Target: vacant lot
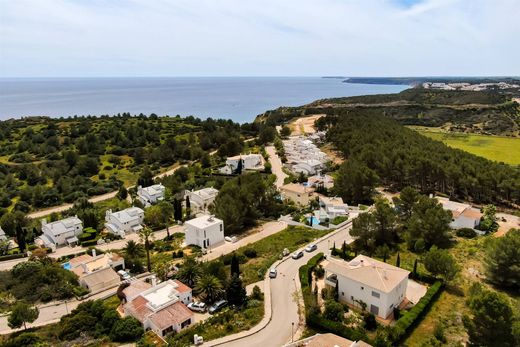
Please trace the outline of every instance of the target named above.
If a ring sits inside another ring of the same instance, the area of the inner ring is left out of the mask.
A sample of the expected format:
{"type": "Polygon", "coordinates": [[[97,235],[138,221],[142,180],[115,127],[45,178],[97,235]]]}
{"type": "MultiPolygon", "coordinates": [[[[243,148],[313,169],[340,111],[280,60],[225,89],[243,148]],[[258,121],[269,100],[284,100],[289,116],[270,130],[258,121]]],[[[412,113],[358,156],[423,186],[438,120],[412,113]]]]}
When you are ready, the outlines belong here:
{"type": "Polygon", "coordinates": [[[445,132],[436,128],[418,127],[413,127],[413,129],[430,138],[441,141],[451,147],[463,150],[468,152],[488,159],[513,165],[520,165],[520,138],[515,138],[485,135],[445,132]]]}

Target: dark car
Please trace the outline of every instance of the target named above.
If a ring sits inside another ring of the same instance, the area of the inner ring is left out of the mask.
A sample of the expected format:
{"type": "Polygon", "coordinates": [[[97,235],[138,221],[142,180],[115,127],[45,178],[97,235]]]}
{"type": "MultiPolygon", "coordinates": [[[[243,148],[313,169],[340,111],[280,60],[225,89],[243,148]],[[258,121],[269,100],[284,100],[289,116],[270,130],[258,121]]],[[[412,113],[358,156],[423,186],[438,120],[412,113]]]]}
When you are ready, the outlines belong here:
{"type": "Polygon", "coordinates": [[[211,306],[210,307],[208,311],[211,314],[215,313],[219,311],[228,305],[228,303],[226,300],[222,300],[217,302],[211,306]]]}

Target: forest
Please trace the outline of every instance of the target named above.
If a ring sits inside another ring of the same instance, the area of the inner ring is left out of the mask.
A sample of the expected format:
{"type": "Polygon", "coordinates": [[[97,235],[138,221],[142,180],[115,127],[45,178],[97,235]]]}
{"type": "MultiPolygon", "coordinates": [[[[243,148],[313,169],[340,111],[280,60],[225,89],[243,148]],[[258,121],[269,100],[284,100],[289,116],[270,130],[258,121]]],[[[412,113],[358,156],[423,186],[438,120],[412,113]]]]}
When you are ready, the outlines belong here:
{"type": "Polygon", "coordinates": [[[15,210],[26,213],[32,210],[75,201],[79,198],[97,195],[116,190],[122,185],[134,185],[143,167],[148,165],[155,174],[179,162],[187,162],[204,157],[210,152],[217,150],[222,156],[238,154],[242,150],[244,138],[257,135],[258,124],[240,124],[227,120],[201,119],[193,117],[159,117],[155,114],[134,116],[125,113],[115,116],[60,118],[33,117],[0,122],[0,185],[4,188],[0,193],[0,216],[8,211],[15,210]]]}

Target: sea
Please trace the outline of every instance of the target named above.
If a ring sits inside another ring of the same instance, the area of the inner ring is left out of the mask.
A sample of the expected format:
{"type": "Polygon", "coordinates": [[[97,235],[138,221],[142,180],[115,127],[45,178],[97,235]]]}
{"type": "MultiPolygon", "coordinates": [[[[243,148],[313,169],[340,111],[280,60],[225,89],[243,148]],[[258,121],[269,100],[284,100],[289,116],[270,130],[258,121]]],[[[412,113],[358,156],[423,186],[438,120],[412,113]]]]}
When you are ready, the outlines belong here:
{"type": "Polygon", "coordinates": [[[323,98],[339,97],[400,92],[409,87],[402,85],[390,85],[343,83],[344,78],[298,77],[189,77],[139,78],[130,77],[126,78],[0,78],[0,120],[30,116],[69,117],[77,115],[113,115],[125,112],[133,114],[145,114],[193,116],[231,119],[239,123],[250,122],[258,115],[281,106],[298,106],[323,98]]]}

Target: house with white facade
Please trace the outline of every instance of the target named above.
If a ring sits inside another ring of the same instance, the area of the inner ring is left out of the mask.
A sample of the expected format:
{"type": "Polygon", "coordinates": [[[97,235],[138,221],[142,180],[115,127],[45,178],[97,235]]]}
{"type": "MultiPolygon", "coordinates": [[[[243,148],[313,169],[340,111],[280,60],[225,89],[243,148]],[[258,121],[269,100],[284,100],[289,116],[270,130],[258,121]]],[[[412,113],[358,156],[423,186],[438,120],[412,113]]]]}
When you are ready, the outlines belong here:
{"type": "Polygon", "coordinates": [[[210,215],[203,215],[203,216],[195,218],[185,222],[185,241],[187,245],[195,245],[204,249],[208,248],[212,248],[224,242],[224,225],[222,220],[210,215]]]}
{"type": "Polygon", "coordinates": [[[83,228],[82,221],[76,216],[64,219],[49,223],[48,223],[46,219],[41,219],[41,229],[43,234],[37,239],[37,243],[43,244],[46,247],[48,247],[55,251],[56,247],[64,245],[74,245],[78,243],[78,238],[76,237],[83,232],[83,228]]]}
{"type": "Polygon", "coordinates": [[[332,220],[337,217],[342,216],[348,216],[348,204],[344,203],[342,197],[329,197],[321,195],[318,195],[318,200],[320,208],[319,210],[315,212],[315,216],[322,222],[326,222],[326,219],[332,220]]]}
{"type": "Polygon", "coordinates": [[[315,175],[325,167],[325,163],[329,160],[326,154],[319,149],[311,140],[304,136],[293,136],[283,142],[285,154],[287,160],[285,166],[294,173],[302,173],[306,175],[315,175]]]}
{"type": "Polygon", "coordinates": [[[7,241],[7,237],[3,229],[0,226],[0,241],[7,241]]]}
{"type": "Polygon", "coordinates": [[[280,192],[283,200],[290,200],[301,206],[307,206],[314,197],[314,188],[309,187],[301,184],[295,183],[290,183],[284,185],[280,187],[280,192]]]}
{"type": "Polygon", "coordinates": [[[235,173],[238,167],[238,164],[241,160],[242,164],[242,171],[249,170],[264,170],[264,162],[263,158],[261,154],[241,154],[239,155],[227,158],[225,166],[220,169],[220,172],[226,174],[231,174],[235,173]]]}
{"type": "Polygon", "coordinates": [[[157,284],[154,277],[151,284],[141,280],[130,282],[130,285],[123,290],[124,298],[123,303],[118,310],[124,316],[131,316],[137,319],[142,324],[145,331],[151,330],[155,332],[158,336],[163,337],[170,333],[178,332],[194,323],[194,313],[185,306],[192,301],[192,289],[181,282],[177,280],[170,280],[157,284]]]}
{"type": "Polygon", "coordinates": [[[359,255],[348,262],[331,257],[325,263],[324,268],[326,273],[325,278],[325,285],[334,288],[338,285],[338,294],[339,300],[354,306],[360,307],[362,303],[366,304],[366,309],[370,312],[379,317],[385,319],[393,313],[393,309],[400,306],[399,305],[405,300],[409,271],[391,265],[371,258],[363,255],[359,255]]]}
{"type": "Polygon", "coordinates": [[[191,206],[192,212],[196,213],[199,212],[207,212],[209,208],[215,200],[218,194],[218,190],[212,187],[207,187],[209,188],[204,188],[199,190],[193,191],[189,191],[185,194],[189,197],[191,206]]]}
{"type": "Polygon", "coordinates": [[[135,207],[131,207],[121,211],[114,212],[110,209],[106,211],[105,216],[105,226],[108,232],[119,236],[123,238],[130,233],[138,232],[143,229],[142,225],[144,218],[144,212],[141,208],[135,207]]]}
{"type": "Polygon", "coordinates": [[[151,186],[147,187],[138,186],[137,192],[137,196],[140,202],[146,207],[148,207],[161,201],[164,200],[165,194],[165,187],[161,184],[156,184],[151,186]]]}
{"type": "Polygon", "coordinates": [[[318,174],[308,177],[307,184],[312,187],[317,189],[321,187],[325,188],[326,189],[330,189],[334,187],[334,178],[331,176],[326,174],[316,173],[318,174]]]}
{"type": "Polygon", "coordinates": [[[443,208],[452,212],[452,221],[449,226],[453,229],[469,228],[473,229],[477,227],[480,223],[483,214],[481,213],[479,209],[475,208],[468,204],[451,201],[447,198],[437,197],[438,201],[442,204],[443,208]]]}

